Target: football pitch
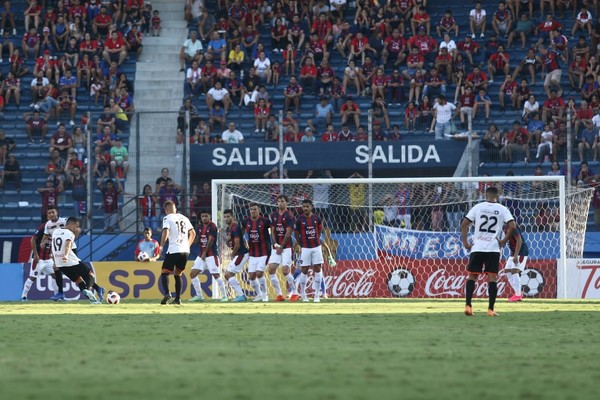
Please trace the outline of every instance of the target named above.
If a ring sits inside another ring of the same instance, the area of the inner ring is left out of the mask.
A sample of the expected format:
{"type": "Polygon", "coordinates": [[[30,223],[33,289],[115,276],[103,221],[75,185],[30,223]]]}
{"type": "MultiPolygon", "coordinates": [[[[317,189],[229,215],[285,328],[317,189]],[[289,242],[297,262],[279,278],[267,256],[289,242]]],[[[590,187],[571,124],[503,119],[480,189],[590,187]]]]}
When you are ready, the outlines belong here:
{"type": "Polygon", "coordinates": [[[324,300],[321,304],[257,303],[229,304],[213,303],[161,306],[155,302],[125,302],[119,305],[92,305],[82,302],[0,303],[0,399],[258,399],[262,400],[353,399],[598,399],[600,377],[600,301],[529,300],[519,304],[509,304],[502,298],[496,308],[501,317],[486,317],[487,301],[479,300],[474,303],[475,317],[463,316],[463,302],[456,300],[324,300]]]}

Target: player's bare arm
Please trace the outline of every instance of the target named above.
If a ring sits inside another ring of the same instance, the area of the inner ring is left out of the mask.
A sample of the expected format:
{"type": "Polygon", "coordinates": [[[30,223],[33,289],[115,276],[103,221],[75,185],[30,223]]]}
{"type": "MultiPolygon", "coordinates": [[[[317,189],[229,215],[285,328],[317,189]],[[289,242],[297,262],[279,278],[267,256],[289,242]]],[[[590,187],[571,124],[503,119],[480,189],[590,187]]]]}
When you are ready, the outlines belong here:
{"type": "Polygon", "coordinates": [[[188,232],[188,241],[190,248],[194,242],[196,235],[196,233],[194,229],[190,229],[188,232]]]}
{"type": "Polygon", "coordinates": [[[33,235],[30,240],[33,256],[33,260],[36,264],[39,260],[39,256],[36,245],[37,241],[36,235],[33,235]]]}
{"type": "Polygon", "coordinates": [[[72,248],[72,241],[69,239],[67,239],[65,243],[65,250],[62,259],[63,262],[67,262],[68,260],[68,255],[69,255],[72,248]]]}
{"type": "Polygon", "coordinates": [[[514,252],[513,256],[513,260],[517,265],[519,262],[519,255],[522,245],[523,241],[521,235],[518,235],[516,239],[515,249],[514,252]]]}
{"type": "Polygon", "coordinates": [[[165,227],[162,231],[161,233],[160,250],[162,252],[165,246],[167,239],[169,235],[169,228],[165,227]]]}
{"type": "MultiPolygon", "coordinates": [[[[499,244],[501,248],[505,245],[512,236],[516,227],[515,222],[510,220],[507,224],[507,231],[505,236],[503,239],[499,240],[499,244]]],[[[514,253],[518,254],[518,250],[514,253]]]]}
{"type": "Polygon", "coordinates": [[[210,235],[209,234],[209,238],[206,247],[200,256],[203,261],[206,259],[207,254],[208,250],[212,248],[214,241],[214,236],[210,235]]]}
{"type": "Polygon", "coordinates": [[[465,249],[469,250],[472,248],[472,244],[468,242],[468,231],[472,221],[466,218],[463,218],[461,225],[461,239],[462,243],[465,248],[465,249]]]}

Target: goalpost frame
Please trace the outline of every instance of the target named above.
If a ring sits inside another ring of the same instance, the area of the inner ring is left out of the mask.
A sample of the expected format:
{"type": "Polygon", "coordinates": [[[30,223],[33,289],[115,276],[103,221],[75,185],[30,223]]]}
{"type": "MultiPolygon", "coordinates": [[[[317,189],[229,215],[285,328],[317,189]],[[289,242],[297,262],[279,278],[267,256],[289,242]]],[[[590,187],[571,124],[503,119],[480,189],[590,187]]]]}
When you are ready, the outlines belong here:
{"type": "MultiPolygon", "coordinates": [[[[416,183],[474,183],[483,181],[488,182],[529,182],[533,181],[544,182],[558,182],[559,192],[559,229],[560,257],[557,261],[557,275],[562,276],[562,286],[563,298],[566,298],[567,277],[566,230],[566,185],[564,176],[487,176],[485,177],[471,177],[409,178],[346,178],[286,179],[214,179],[211,183],[211,190],[212,220],[220,227],[219,211],[218,187],[229,184],[258,185],[322,184],[362,184],[369,185],[373,184],[416,183]]],[[[374,206],[369,204],[369,210],[374,206]]],[[[372,202],[370,195],[368,200],[372,202]]],[[[222,205],[224,199],[220,199],[222,205]]]]}

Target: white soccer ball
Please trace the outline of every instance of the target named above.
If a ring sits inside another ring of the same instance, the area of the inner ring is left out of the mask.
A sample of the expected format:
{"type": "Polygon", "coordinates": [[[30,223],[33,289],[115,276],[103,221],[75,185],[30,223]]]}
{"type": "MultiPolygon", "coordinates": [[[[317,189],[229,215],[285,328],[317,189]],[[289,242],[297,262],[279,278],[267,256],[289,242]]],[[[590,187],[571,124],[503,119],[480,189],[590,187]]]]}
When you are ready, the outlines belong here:
{"type": "Polygon", "coordinates": [[[137,257],[137,260],[141,262],[144,262],[149,260],[150,258],[150,256],[144,251],[140,251],[137,257]]]}
{"type": "Polygon", "coordinates": [[[535,269],[525,269],[521,274],[521,282],[523,295],[527,297],[533,297],[539,295],[543,289],[545,282],[543,274],[539,271],[535,269]]]}
{"type": "Polygon", "coordinates": [[[395,270],[388,275],[388,280],[387,284],[388,288],[393,295],[397,297],[405,297],[409,295],[414,290],[415,280],[414,276],[410,271],[406,269],[401,268],[395,270]]]}
{"type": "Polygon", "coordinates": [[[109,291],[107,294],[106,300],[108,304],[119,304],[120,302],[120,295],[117,293],[113,291],[109,291]]]}

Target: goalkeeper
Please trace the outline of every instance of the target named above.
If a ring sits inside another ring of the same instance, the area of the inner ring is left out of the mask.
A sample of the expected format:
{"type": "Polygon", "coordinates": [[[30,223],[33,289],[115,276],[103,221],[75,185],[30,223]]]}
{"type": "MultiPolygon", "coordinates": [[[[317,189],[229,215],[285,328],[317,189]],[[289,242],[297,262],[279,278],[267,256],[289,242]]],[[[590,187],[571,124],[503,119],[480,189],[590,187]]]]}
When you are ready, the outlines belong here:
{"type": "Polygon", "coordinates": [[[529,253],[528,247],[518,227],[516,227],[508,241],[508,245],[510,250],[510,255],[508,259],[504,270],[506,278],[513,289],[515,293],[507,300],[510,302],[515,302],[522,301],[521,280],[520,274],[525,268],[529,253]]]}

